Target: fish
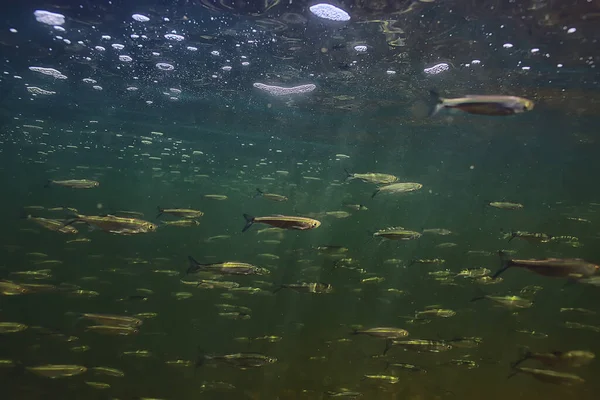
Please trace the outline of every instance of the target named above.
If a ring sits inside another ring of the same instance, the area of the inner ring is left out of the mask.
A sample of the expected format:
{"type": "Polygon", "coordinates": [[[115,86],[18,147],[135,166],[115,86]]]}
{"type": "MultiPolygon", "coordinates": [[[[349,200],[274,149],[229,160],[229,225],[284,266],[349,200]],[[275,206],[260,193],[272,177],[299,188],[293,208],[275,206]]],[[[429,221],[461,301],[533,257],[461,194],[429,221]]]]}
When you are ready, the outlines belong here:
{"type": "Polygon", "coordinates": [[[380,237],[391,240],[398,240],[403,241],[416,239],[421,238],[422,234],[416,231],[407,230],[402,227],[391,227],[380,230],[373,233],[373,237],[380,237]]]}
{"type": "Polygon", "coordinates": [[[85,319],[93,321],[98,324],[108,326],[133,327],[137,327],[143,325],[143,320],[135,317],[121,315],[107,314],[83,313],[80,317],[81,319],[85,319]]]}
{"type": "Polygon", "coordinates": [[[472,302],[477,301],[483,299],[488,299],[508,308],[514,308],[523,309],[532,307],[534,303],[533,301],[516,296],[502,296],[485,295],[481,296],[475,297],[470,301],[472,302]]]}
{"type": "Polygon", "coordinates": [[[113,213],[117,216],[121,216],[129,218],[135,217],[138,218],[142,218],[144,217],[144,213],[135,211],[124,210],[120,210],[113,213]]]}
{"type": "Polygon", "coordinates": [[[26,325],[21,323],[11,322],[0,322],[0,334],[13,333],[20,332],[25,330],[29,327],[26,325]]]}
{"type": "Polygon", "coordinates": [[[247,214],[243,214],[246,221],[246,224],[242,230],[242,233],[246,231],[255,223],[260,223],[269,225],[277,228],[297,230],[308,230],[318,228],[321,224],[321,222],[315,219],[303,217],[289,216],[279,215],[259,217],[254,217],[247,214]]]}
{"type": "Polygon", "coordinates": [[[581,384],[585,382],[585,380],[577,375],[569,373],[560,372],[551,370],[541,369],[528,368],[524,367],[515,367],[514,372],[509,375],[509,378],[519,373],[523,373],[528,374],[541,381],[547,383],[551,383],[565,385],[581,384]]]}
{"type": "Polygon", "coordinates": [[[348,170],[344,169],[347,175],[346,181],[349,181],[357,179],[367,183],[371,183],[381,185],[386,185],[390,184],[395,183],[399,180],[396,176],[390,174],[380,173],[371,173],[373,172],[365,173],[350,173],[348,170]]]}
{"type": "Polygon", "coordinates": [[[358,328],[353,330],[351,334],[354,335],[366,335],[374,337],[382,338],[387,339],[400,339],[409,336],[409,332],[405,329],[390,327],[373,327],[375,328],[362,329],[358,328]]]}
{"type": "Polygon", "coordinates": [[[69,220],[65,224],[66,227],[76,222],[83,222],[87,224],[98,228],[104,231],[115,234],[128,235],[155,232],[157,228],[157,225],[147,221],[135,218],[130,218],[118,217],[113,215],[99,216],[89,216],[76,214],[75,217],[69,220]]]}
{"type": "Polygon", "coordinates": [[[386,368],[386,369],[390,368],[395,369],[401,369],[413,372],[418,372],[423,374],[427,373],[427,370],[418,366],[412,364],[402,363],[387,363],[386,368]]]}
{"type": "Polygon", "coordinates": [[[593,286],[600,287],[600,276],[593,276],[589,277],[583,278],[577,280],[578,283],[581,283],[593,286]]]}
{"type": "Polygon", "coordinates": [[[584,324],[576,322],[566,321],[565,323],[565,327],[572,329],[577,329],[588,330],[593,332],[600,333],[600,326],[596,326],[587,324],[584,324]]]}
{"type": "Polygon", "coordinates": [[[213,194],[207,194],[203,196],[204,198],[209,199],[221,201],[227,200],[228,198],[229,197],[225,195],[213,194]]]}
{"type": "Polygon", "coordinates": [[[474,369],[479,367],[479,366],[475,361],[466,359],[451,359],[451,360],[445,363],[440,364],[443,365],[451,365],[465,367],[468,369],[474,369]]]}
{"type": "Polygon", "coordinates": [[[270,200],[276,202],[283,202],[288,201],[288,197],[282,195],[271,193],[266,193],[262,191],[258,188],[256,188],[256,193],[254,197],[262,197],[268,200],[270,200]]]}
{"type": "Polygon", "coordinates": [[[395,384],[399,382],[400,379],[398,377],[386,375],[364,375],[363,380],[369,380],[378,381],[391,384],[395,384]]]}
{"type": "Polygon", "coordinates": [[[467,113],[474,114],[492,116],[507,116],[530,111],[534,108],[534,102],[528,99],[514,96],[496,95],[467,95],[461,98],[442,98],[434,91],[430,91],[430,95],[434,98],[437,103],[429,115],[433,116],[443,109],[457,109],[467,113]]]}
{"type": "Polygon", "coordinates": [[[426,352],[437,353],[447,351],[452,349],[452,345],[444,341],[437,340],[417,339],[411,340],[392,340],[387,342],[386,349],[384,352],[385,355],[389,349],[394,346],[398,346],[403,348],[409,350],[420,352],[426,352]]]}
{"type": "Polygon", "coordinates": [[[51,231],[57,232],[65,234],[77,234],[78,230],[74,227],[69,225],[65,225],[66,220],[44,218],[40,217],[36,217],[29,215],[25,218],[29,221],[33,222],[42,227],[51,231]]]}
{"type": "Polygon", "coordinates": [[[509,268],[513,267],[524,268],[540,275],[551,277],[557,277],[573,279],[578,279],[590,277],[597,273],[600,268],[600,266],[578,258],[560,258],[532,259],[522,260],[505,258],[504,253],[500,251],[499,253],[502,263],[501,267],[491,278],[496,278],[509,268]]]}
{"type": "Polygon", "coordinates": [[[265,275],[270,274],[269,270],[265,268],[255,266],[251,264],[233,261],[227,262],[213,263],[201,264],[192,257],[188,255],[189,266],[186,272],[188,274],[200,272],[210,272],[221,275],[265,275]]]}
{"type": "Polygon", "coordinates": [[[342,388],[337,391],[329,391],[325,392],[325,395],[329,398],[340,398],[352,400],[361,398],[363,395],[362,393],[349,390],[349,389],[342,388]]]}
{"type": "Polygon", "coordinates": [[[445,236],[453,234],[454,233],[450,230],[443,228],[427,228],[429,229],[424,229],[422,230],[422,234],[432,234],[436,235],[445,236]]]}
{"type": "Polygon", "coordinates": [[[435,264],[439,265],[441,264],[445,264],[446,261],[444,259],[436,258],[434,259],[412,259],[408,266],[411,266],[415,264],[435,264]]]}
{"type": "Polygon", "coordinates": [[[415,312],[415,318],[420,319],[418,318],[429,317],[434,317],[447,318],[452,317],[456,315],[456,313],[454,310],[437,308],[431,308],[433,309],[429,309],[422,311],[415,312]]]}
{"type": "Polygon", "coordinates": [[[534,233],[522,231],[513,231],[509,234],[505,236],[509,237],[508,242],[512,241],[515,237],[526,241],[537,243],[547,243],[554,239],[553,236],[549,235],[545,233],[534,233]]]}
{"type": "Polygon", "coordinates": [[[263,367],[277,362],[277,358],[255,353],[239,353],[220,355],[206,355],[201,353],[196,362],[196,367],[202,366],[207,362],[216,362],[228,364],[242,369],[263,367]]]}
{"type": "Polygon", "coordinates": [[[516,367],[526,360],[532,359],[540,362],[549,367],[578,367],[586,365],[592,362],[595,358],[595,354],[589,351],[583,350],[558,351],[543,353],[531,352],[526,347],[522,356],[517,361],[512,364],[512,368],[516,367]]]}
{"type": "Polygon", "coordinates": [[[71,377],[85,373],[87,369],[85,366],[73,365],[47,364],[33,367],[26,367],[26,370],[31,372],[39,376],[46,377],[52,379],[67,377],[71,377]]]}
{"type": "Polygon", "coordinates": [[[549,335],[545,333],[533,330],[523,329],[516,329],[515,332],[516,332],[528,335],[533,338],[538,339],[545,339],[549,337],[549,335]]]}
{"type": "Polygon", "coordinates": [[[139,330],[133,327],[129,326],[122,326],[100,325],[96,325],[92,326],[87,326],[86,331],[109,335],[122,336],[134,335],[139,333],[139,330]]]}
{"type": "Polygon", "coordinates": [[[477,267],[479,268],[470,268],[461,270],[455,277],[459,277],[470,278],[475,279],[487,276],[491,273],[491,270],[487,268],[481,267],[477,267]]]}
{"type": "Polygon", "coordinates": [[[92,347],[85,345],[81,345],[83,346],[75,346],[70,348],[71,351],[78,353],[82,353],[90,350],[91,348],[92,347]]]}
{"type": "Polygon", "coordinates": [[[101,184],[97,181],[85,179],[73,179],[71,180],[48,180],[44,187],[57,186],[72,188],[79,189],[86,189],[98,187],[101,184]]]}
{"type": "Polygon", "coordinates": [[[345,207],[355,211],[367,211],[368,209],[367,207],[361,204],[344,204],[345,207]]]}
{"type": "Polygon", "coordinates": [[[230,312],[220,312],[219,311],[218,316],[229,319],[234,320],[246,320],[251,319],[252,316],[250,314],[240,311],[232,311],[230,312]]]}
{"type": "Polygon", "coordinates": [[[299,292],[314,293],[330,293],[334,290],[331,284],[315,282],[301,282],[303,283],[291,284],[283,284],[273,291],[274,294],[282,289],[287,288],[292,289],[299,292]]]}
{"type": "Polygon", "coordinates": [[[187,219],[193,219],[202,217],[204,214],[202,211],[190,209],[183,209],[173,208],[175,209],[161,208],[159,205],[157,208],[158,211],[157,218],[164,214],[168,214],[174,216],[187,219]]]}
{"type": "Polygon", "coordinates": [[[333,218],[341,219],[350,217],[352,214],[346,211],[343,211],[340,210],[336,211],[328,211],[316,214],[315,216],[318,218],[332,217],[333,218]]]}
{"type": "Polygon", "coordinates": [[[372,276],[374,277],[370,277],[361,279],[361,284],[377,284],[381,283],[385,281],[385,279],[384,277],[372,276]]]}
{"type": "Polygon", "coordinates": [[[479,337],[459,337],[448,340],[445,341],[452,344],[451,345],[455,348],[474,348],[478,347],[482,342],[483,344],[483,339],[479,337]]]}
{"type": "Polygon", "coordinates": [[[409,182],[404,182],[402,183],[395,183],[379,187],[372,195],[371,198],[374,198],[378,193],[387,194],[395,194],[406,193],[416,191],[422,189],[423,185],[419,183],[409,182]]]}
{"type": "Polygon", "coordinates": [[[589,315],[596,315],[596,311],[591,310],[583,308],[560,308],[559,312],[578,312],[589,315]]]}
{"type": "Polygon", "coordinates": [[[21,285],[7,280],[0,280],[0,295],[10,296],[15,295],[21,295],[29,293],[27,289],[21,285]]]}
{"type": "Polygon", "coordinates": [[[193,294],[189,292],[175,292],[171,294],[175,297],[176,300],[185,300],[190,298],[193,297],[193,294]]]}
{"type": "Polygon", "coordinates": [[[130,351],[126,351],[122,352],[122,355],[133,356],[133,357],[144,358],[148,358],[153,357],[153,353],[151,351],[147,350],[134,350],[130,351]]]}
{"type": "Polygon", "coordinates": [[[169,226],[188,227],[195,226],[199,226],[200,222],[194,219],[180,219],[182,220],[167,221],[163,221],[162,220],[161,225],[169,226]]]}
{"type": "Polygon", "coordinates": [[[169,366],[189,367],[190,367],[194,366],[194,362],[190,360],[177,359],[175,360],[169,360],[165,361],[165,364],[169,366]]]}
{"type": "Polygon", "coordinates": [[[504,201],[490,201],[492,202],[487,202],[487,205],[494,208],[508,210],[520,210],[524,208],[524,205],[520,203],[504,201]]]}
{"type": "Polygon", "coordinates": [[[89,386],[95,389],[107,389],[111,388],[111,385],[107,383],[101,382],[89,381],[85,381],[84,383],[89,386]]]}

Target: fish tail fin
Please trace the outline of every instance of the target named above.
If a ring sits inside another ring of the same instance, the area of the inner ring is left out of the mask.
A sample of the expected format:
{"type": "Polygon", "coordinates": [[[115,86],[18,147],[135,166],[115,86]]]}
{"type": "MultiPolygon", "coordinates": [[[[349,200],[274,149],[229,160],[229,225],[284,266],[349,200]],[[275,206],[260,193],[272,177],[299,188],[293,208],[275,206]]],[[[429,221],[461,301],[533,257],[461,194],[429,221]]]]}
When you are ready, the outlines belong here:
{"type": "Polygon", "coordinates": [[[511,266],[510,259],[508,259],[503,251],[499,251],[498,253],[500,257],[501,261],[501,266],[499,270],[492,276],[492,279],[496,279],[497,277],[505,271],[511,266]]]}
{"type": "Polygon", "coordinates": [[[164,208],[162,208],[159,206],[157,206],[157,210],[158,214],[157,214],[156,218],[158,218],[163,215],[164,211],[164,208]]]}
{"type": "Polygon", "coordinates": [[[431,109],[429,113],[429,117],[433,117],[434,116],[443,108],[444,108],[443,100],[440,96],[438,92],[432,89],[433,90],[429,90],[430,100],[431,98],[432,105],[431,109]]]}
{"type": "Polygon", "coordinates": [[[76,217],[66,220],[64,224],[63,223],[63,227],[69,226],[76,222],[80,221],[80,218],[76,217]]]}
{"type": "Polygon", "coordinates": [[[409,267],[415,264],[416,263],[416,259],[412,259],[408,265],[407,267],[409,267]]]}
{"type": "Polygon", "coordinates": [[[254,223],[255,218],[252,216],[248,214],[243,214],[244,217],[246,221],[246,224],[242,230],[242,232],[244,232],[248,230],[254,223]]]}
{"type": "Polygon", "coordinates": [[[506,379],[508,380],[509,379],[513,377],[519,373],[520,372],[519,369],[516,368],[516,366],[511,368],[513,368],[513,371],[508,375],[506,379]]]}
{"type": "Polygon", "coordinates": [[[46,183],[44,184],[44,188],[50,188],[52,183],[52,180],[48,179],[46,183]]]}
{"type": "Polygon", "coordinates": [[[530,358],[531,358],[532,353],[529,349],[528,347],[524,346],[520,349],[520,358],[516,361],[511,364],[511,368],[515,368],[523,362],[530,358]]]}
{"type": "Polygon", "coordinates": [[[383,352],[383,355],[386,355],[389,350],[391,349],[392,345],[392,341],[393,340],[390,339],[386,340],[386,344],[385,348],[383,352]]]}
{"type": "Polygon", "coordinates": [[[195,368],[197,368],[203,366],[206,360],[206,355],[205,351],[198,346],[197,352],[198,350],[198,352],[195,363],[195,368]]]}
{"type": "Polygon", "coordinates": [[[9,374],[10,375],[16,378],[16,377],[20,377],[25,374],[26,370],[26,366],[20,361],[15,361],[12,369],[9,374]]]}
{"type": "Polygon", "coordinates": [[[255,198],[263,195],[263,192],[258,188],[256,188],[256,194],[252,197],[255,198]]]}
{"type": "Polygon", "coordinates": [[[517,234],[516,232],[511,230],[510,235],[510,239],[509,237],[508,242],[511,242],[516,236],[517,238],[517,234]]]}
{"type": "Polygon", "coordinates": [[[199,267],[201,264],[195,260],[192,256],[188,256],[189,265],[187,271],[186,269],[186,274],[197,271],[199,268],[199,267]]]}
{"type": "Polygon", "coordinates": [[[384,369],[386,371],[388,370],[391,364],[389,361],[386,361],[386,365],[384,369]]]}
{"type": "Polygon", "coordinates": [[[378,189],[372,194],[371,198],[374,198],[380,191],[380,189],[378,189]]]}
{"type": "Polygon", "coordinates": [[[274,290],[273,291],[272,293],[274,294],[285,288],[285,285],[281,284],[283,285],[281,285],[274,290]]]}
{"type": "Polygon", "coordinates": [[[349,172],[345,167],[344,169],[345,174],[346,172],[346,178],[345,180],[347,181],[353,178],[353,174],[349,172]]]}

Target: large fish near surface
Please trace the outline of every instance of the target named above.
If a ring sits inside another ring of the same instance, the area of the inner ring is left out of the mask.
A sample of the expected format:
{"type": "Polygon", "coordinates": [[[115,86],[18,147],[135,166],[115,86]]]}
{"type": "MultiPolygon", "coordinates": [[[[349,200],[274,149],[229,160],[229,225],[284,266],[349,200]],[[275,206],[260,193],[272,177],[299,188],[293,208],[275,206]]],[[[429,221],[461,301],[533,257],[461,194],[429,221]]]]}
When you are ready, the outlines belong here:
{"type": "Polygon", "coordinates": [[[578,258],[563,258],[532,259],[522,260],[505,258],[504,252],[499,252],[502,262],[502,267],[493,275],[493,279],[497,277],[509,268],[513,267],[524,268],[540,275],[551,277],[558,277],[574,279],[586,278],[592,276],[598,272],[600,266],[578,258]]]}
{"type": "Polygon", "coordinates": [[[430,91],[430,95],[436,99],[437,103],[429,116],[433,116],[443,109],[457,109],[467,113],[492,116],[508,116],[532,110],[534,107],[534,102],[528,99],[514,96],[494,95],[470,95],[460,98],[441,98],[435,91],[430,91]]]}
{"type": "Polygon", "coordinates": [[[408,182],[404,182],[402,183],[395,183],[379,187],[371,196],[373,199],[378,193],[386,194],[384,193],[391,194],[397,194],[410,192],[419,190],[424,186],[420,183],[408,182]]]}
{"type": "Polygon", "coordinates": [[[59,186],[79,189],[83,189],[94,188],[99,186],[99,182],[97,181],[85,179],[74,179],[70,180],[48,180],[45,187],[55,186],[59,186]]]}
{"type": "Polygon", "coordinates": [[[66,222],[65,227],[76,222],[83,222],[89,225],[93,226],[110,233],[126,235],[145,233],[156,231],[157,225],[147,221],[135,218],[130,218],[118,217],[113,215],[99,216],[89,216],[76,214],[74,218],[66,222]]]}
{"type": "Polygon", "coordinates": [[[299,230],[306,230],[318,228],[321,224],[321,222],[315,219],[303,217],[289,216],[279,215],[260,217],[254,217],[247,214],[242,214],[246,220],[246,224],[241,232],[247,231],[254,223],[260,223],[269,225],[277,228],[299,230]]]}

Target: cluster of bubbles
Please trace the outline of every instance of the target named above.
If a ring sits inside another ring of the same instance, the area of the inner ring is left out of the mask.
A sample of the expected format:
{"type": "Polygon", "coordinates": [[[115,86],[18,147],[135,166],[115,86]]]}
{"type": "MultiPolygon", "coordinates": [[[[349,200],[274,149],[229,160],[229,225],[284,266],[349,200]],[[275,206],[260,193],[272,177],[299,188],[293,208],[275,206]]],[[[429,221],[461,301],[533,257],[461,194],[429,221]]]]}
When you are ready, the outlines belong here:
{"type": "Polygon", "coordinates": [[[54,78],[63,80],[68,78],[67,77],[67,76],[63,74],[59,71],[55,69],[51,68],[49,68],[30,66],[29,70],[53,77],[54,78]]]}
{"type": "Polygon", "coordinates": [[[328,20],[345,22],[350,20],[350,15],[345,11],[341,9],[330,4],[322,3],[311,6],[309,9],[313,14],[320,18],[326,19],[328,20]]]}
{"type": "Polygon", "coordinates": [[[288,88],[277,86],[268,85],[261,83],[254,83],[253,86],[258,89],[266,92],[274,96],[285,96],[295,94],[308,93],[313,91],[316,89],[316,85],[312,84],[306,84],[288,88]]]}
{"type": "Polygon", "coordinates": [[[440,63],[428,68],[424,68],[423,72],[428,75],[436,75],[441,73],[450,69],[449,65],[446,63],[440,63]]]}
{"type": "Polygon", "coordinates": [[[52,95],[56,94],[56,92],[42,89],[38,87],[32,86],[30,86],[26,88],[29,92],[35,95],[52,95]]]}
{"type": "Polygon", "coordinates": [[[36,10],[34,13],[36,20],[41,23],[52,26],[59,26],[65,24],[65,17],[64,15],[43,10],[36,10]]]}

